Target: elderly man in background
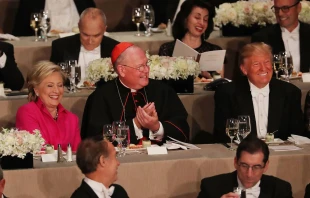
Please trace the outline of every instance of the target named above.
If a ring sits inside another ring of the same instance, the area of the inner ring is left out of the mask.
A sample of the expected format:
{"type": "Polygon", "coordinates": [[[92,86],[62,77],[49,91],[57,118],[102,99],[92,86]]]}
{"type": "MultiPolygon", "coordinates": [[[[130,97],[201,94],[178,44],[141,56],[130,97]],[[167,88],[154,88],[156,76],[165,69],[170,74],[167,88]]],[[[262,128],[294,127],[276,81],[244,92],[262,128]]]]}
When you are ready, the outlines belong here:
{"type": "Polygon", "coordinates": [[[86,103],[84,111],[81,134],[82,138],[100,135],[102,135],[102,127],[106,124],[110,124],[114,121],[126,121],[126,125],[130,126],[130,142],[134,144],[142,143],[142,139],[149,139],[154,141],[154,143],[161,143],[169,136],[182,141],[188,141],[189,131],[189,127],[187,121],[187,113],[181,101],[173,89],[159,81],[149,79],[149,70],[148,60],[144,51],[140,48],[130,43],[120,43],[113,49],[111,58],[114,68],[118,75],[116,79],[108,82],[91,94],[86,103]]]}
{"type": "Polygon", "coordinates": [[[290,183],[272,176],[264,175],[264,173],[268,170],[269,162],[269,148],[265,142],[255,137],[250,136],[245,139],[239,144],[234,161],[235,172],[230,173],[213,176],[214,177],[204,178],[201,182],[201,191],[198,196],[198,198],[263,198],[292,198],[292,189],[290,183]],[[241,196],[237,193],[236,187],[239,187],[240,191],[242,190],[241,196]]]}
{"type": "Polygon", "coordinates": [[[250,116],[251,122],[251,131],[250,136],[256,136],[260,138],[265,138],[266,134],[271,132],[275,132],[275,137],[286,140],[292,134],[303,134],[303,117],[301,107],[301,90],[294,85],[283,81],[272,78],[273,71],[272,66],[272,58],[271,47],[263,43],[252,43],[246,45],[241,49],[240,56],[240,68],[245,77],[233,82],[225,84],[217,89],[214,96],[215,102],[214,131],[214,135],[218,142],[229,142],[229,137],[225,135],[227,118],[236,118],[240,115],[246,115],[250,116]]]}
{"type": "Polygon", "coordinates": [[[263,42],[271,46],[274,54],[278,54],[285,51],[289,52],[292,56],[294,65],[294,72],[309,72],[310,64],[310,38],[309,40],[310,25],[302,22],[298,21],[298,16],[301,10],[301,4],[299,0],[274,0],[274,5],[272,8],[275,14],[277,20],[277,24],[271,26],[260,31],[252,36],[252,42],[263,42]]]}
{"type": "Polygon", "coordinates": [[[126,198],[128,197],[127,193],[123,187],[117,184],[113,184],[117,179],[117,169],[120,164],[116,157],[116,151],[114,147],[110,142],[106,141],[96,141],[91,139],[87,139],[81,142],[77,151],[76,160],[78,166],[81,171],[85,176],[80,187],[72,194],[71,198],[126,198]]]}
{"type": "Polygon", "coordinates": [[[14,47],[12,44],[0,41],[0,81],[4,83],[4,88],[9,88],[13,90],[19,90],[23,87],[24,83],[24,79],[21,72],[20,72],[15,61],[14,54],[14,47]]]}
{"type": "Polygon", "coordinates": [[[82,14],[79,22],[79,26],[80,34],[75,35],[59,39],[52,42],[52,51],[50,59],[53,62],[57,64],[69,60],[77,60],[79,65],[81,66],[81,83],[85,78],[85,72],[88,65],[91,61],[101,58],[111,57],[111,52],[115,46],[119,42],[103,35],[106,30],[106,17],[102,10],[95,8],[89,8],[84,10],[82,14]]]}

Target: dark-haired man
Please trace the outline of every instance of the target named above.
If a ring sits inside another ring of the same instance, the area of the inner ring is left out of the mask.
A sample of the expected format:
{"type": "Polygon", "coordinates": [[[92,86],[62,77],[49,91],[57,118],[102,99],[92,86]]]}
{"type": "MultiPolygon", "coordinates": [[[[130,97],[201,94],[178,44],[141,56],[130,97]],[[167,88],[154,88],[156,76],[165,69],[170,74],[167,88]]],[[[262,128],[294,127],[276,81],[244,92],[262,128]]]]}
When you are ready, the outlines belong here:
{"type": "Polygon", "coordinates": [[[80,143],[79,147],[77,151],[76,161],[78,166],[81,171],[85,176],[80,187],[72,194],[71,198],[126,198],[128,197],[127,193],[124,188],[117,184],[113,184],[117,179],[117,169],[120,164],[116,157],[116,151],[114,147],[110,142],[106,141],[96,141],[92,139],[86,139],[80,143]]]}
{"type": "Polygon", "coordinates": [[[238,194],[233,192],[233,187],[238,187],[242,189],[241,198],[292,198],[291,184],[273,176],[264,175],[268,168],[269,164],[269,150],[266,143],[258,138],[249,136],[240,143],[237,149],[236,155],[234,162],[235,171],[231,173],[223,174],[203,179],[201,182],[201,192],[199,193],[198,198],[240,198],[238,194]]]}

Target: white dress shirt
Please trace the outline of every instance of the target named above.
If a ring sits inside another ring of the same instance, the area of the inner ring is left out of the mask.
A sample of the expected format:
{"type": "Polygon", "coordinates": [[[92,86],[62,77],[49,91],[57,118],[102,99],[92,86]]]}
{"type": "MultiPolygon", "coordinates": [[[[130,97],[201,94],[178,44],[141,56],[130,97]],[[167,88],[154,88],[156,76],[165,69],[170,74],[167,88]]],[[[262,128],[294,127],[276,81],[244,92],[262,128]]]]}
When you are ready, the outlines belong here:
{"type": "MultiPolygon", "coordinates": [[[[164,133],[164,129],[161,122],[159,121],[160,126],[158,131],[156,132],[152,132],[154,131],[149,130],[149,138],[150,140],[154,140],[161,141],[163,139],[164,133]]],[[[142,138],[143,138],[143,130],[138,128],[134,121],[134,119],[132,120],[135,132],[137,139],[138,140],[142,138]]],[[[130,88],[128,87],[120,80],[121,84],[127,88],[130,88]]],[[[136,90],[132,89],[131,88],[131,92],[136,92],[136,90]]]]}
{"type": "Polygon", "coordinates": [[[98,197],[99,198],[112,198],[110,197],[113,193],[114,192],[110,193],[108,188],[106,188],[103,184],[85,177],[84,180],[91,188],[95,193],[98,197]]]}
{"type": "Polygon", "coordinates": [[[2,56],[0,58],[0,67],[1,69],[5,66],[7,58],[6,54],[3,52],[2,56]]]}
{"type": "Polygon", "coordinates": [[[51,30],[56,30],[66,32],[72,32],[72,28],[78,26],[79,19],[79,15],[78,11],[74,2],[74,0],[45,0],[45,10],[49,10],[51,13],[51,30]]]}
{"type": "Polygon", "coordinates": [[[252,98],[253,105],[254,109],[256,123],[257,135],[258,138],[265,138],[265,137],[267,133],[268,120],[269,100],[269,91],[270,93],[269,86],[269,82],[264,88],[260,89],[258,88],[253,84],[249,81],[252,98]]]}
{"type": "Polygon", "coordinates": [[[94,60],[102,58],[101,57],[101,47],[100,45],[96,48],[93,50],[89,51],[87,50],[81,45],[79,56],[78,64],[81,68],[81,79],[80,83],[84,84],[83,83],[86,77],[86,70],[90,62],[94,60]]]}
{"type": "Polygon", "coordinates": [[[242,184],[237,175],[238,187],[239,187],[244,190],[245,190],[246,194],[246,198],[258,198],[260,194],[260,181],[257,182],[253,187],[246,189],[242,184]]]}
{"type": "Polygon", "coordinates": [[[291,32],[289,32],[286,28],[282,27],[281,26],[282,33],[282,37],[286,51],[289,51],[293,59],[293,61],[294,71],[299,72],[300,70],[300,44],[299,33],[300,25],[298,22],[298,26],[291,32]]]}

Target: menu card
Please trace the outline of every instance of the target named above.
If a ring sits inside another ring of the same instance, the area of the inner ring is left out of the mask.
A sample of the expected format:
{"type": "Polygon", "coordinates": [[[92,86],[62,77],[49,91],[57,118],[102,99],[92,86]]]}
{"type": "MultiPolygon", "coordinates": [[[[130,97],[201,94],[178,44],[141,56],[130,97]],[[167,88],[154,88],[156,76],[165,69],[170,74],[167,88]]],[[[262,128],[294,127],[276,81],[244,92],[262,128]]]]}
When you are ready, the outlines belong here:
{"type": "Polygon", "coordinates": [[[193,49],[192,48],[181,41],[177,39],[176,42],[172,56],[175,57],[181,56],[188,57],[194,57],[197,62],[199,62],[201,70],[204,71],[218,71],[223,69],[224,60],[225,58],[226,50],[221,50],[209,51],[201,53],[200,53],[193,49]]]}

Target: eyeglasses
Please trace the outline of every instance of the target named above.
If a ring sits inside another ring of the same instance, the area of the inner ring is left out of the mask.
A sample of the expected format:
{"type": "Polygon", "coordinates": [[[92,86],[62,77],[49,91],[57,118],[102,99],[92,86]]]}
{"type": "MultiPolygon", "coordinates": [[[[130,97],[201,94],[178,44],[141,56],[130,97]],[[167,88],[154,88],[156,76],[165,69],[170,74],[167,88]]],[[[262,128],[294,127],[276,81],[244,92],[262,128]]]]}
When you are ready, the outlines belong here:
{"type": "Polygon", "coordinates": [[[134,67],[123,64],[120,64],[120,65],[134,69],[139,71],[142,72],[146,69],[144,68],[149,68],[150,61],[148,61],[145,65],[141,65],[137,67],[134,67]]]}
{"type": "Polygon", "coordinates": [[[299,1],[299,0],[296,2],[296,3],[290,6],[284,6],[280,7],[272,6],[271,9],[273,12],[279,12],[281,9],[283,13],[287,13],[289,10],[291,8],[297,5],[298,5],[299,1]]]}
{"type": "Polygon", "coordinates": [[[239,163],[238,166],[240,167],[241,171],[245,172],[249,170],[250,169],[252,169],[253,172],[258,172],[264,168],[265,168],[265,164],[264,166],[260,165],[257,165],[251,166],[245,163],[239,163]]]}

